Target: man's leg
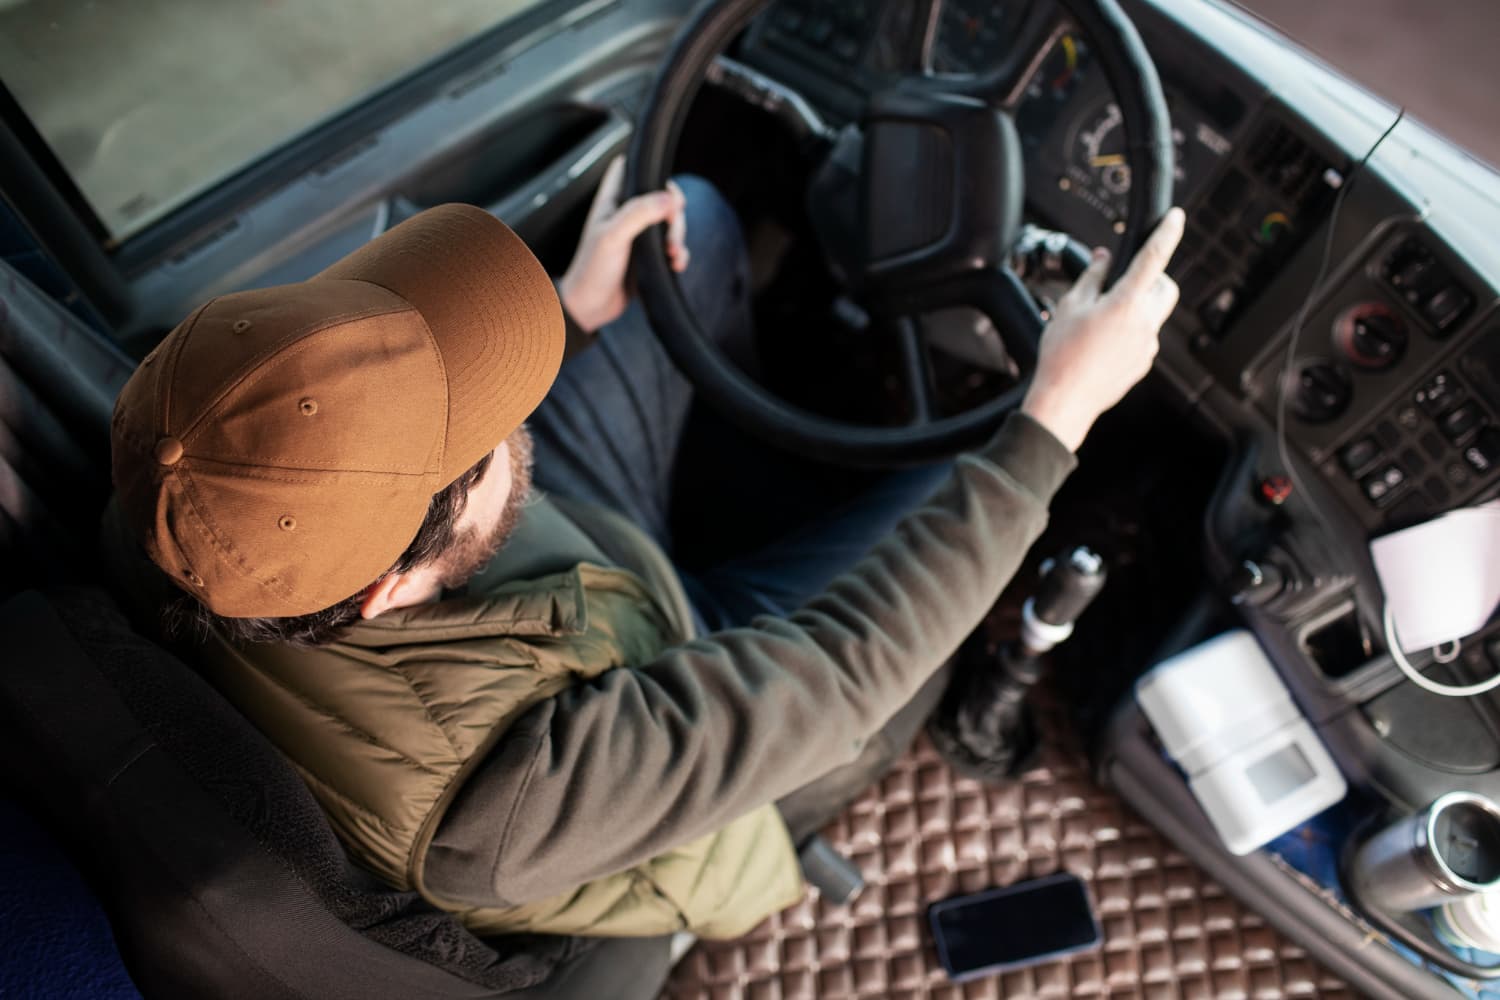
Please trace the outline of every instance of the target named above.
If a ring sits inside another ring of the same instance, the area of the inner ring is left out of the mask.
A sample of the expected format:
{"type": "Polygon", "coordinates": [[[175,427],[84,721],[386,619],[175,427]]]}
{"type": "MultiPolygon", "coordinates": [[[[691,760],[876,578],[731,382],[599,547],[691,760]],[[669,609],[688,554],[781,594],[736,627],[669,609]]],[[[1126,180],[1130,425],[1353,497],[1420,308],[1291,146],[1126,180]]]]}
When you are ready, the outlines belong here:
{"type": "MultiPolygon", "coordinates": [[[[672,548],[667,519],[672,472],[693,389],[667,356],[638,303],[632,303],[624,315],[598,332],[596,343],[565,362],[553,389],[529,422],[536,444],[536,484],[558,495],[600,504],[626,515],[668,551],[672,548]]],[[[698,177],[677,178],[686,198],[687,244],[692,261],[679,280],[684,295],[705,330],[726,350],[736,355],[745,350],[751,331],[748,261],[737,216],[712,185],[698,177]]]]}
{"type": "MultiPolygon", "coordinates": [[[[543,489],[610,507],[632,518],[669,552],[672,548],[668,518],[673,466],[692,398],[692,388],[667,357],[638,304],[599,333],[599,342],[566,363],[550,395],[530,421],[537,447],[536,480],[543,489]]],[[[945,465],[892,474],[853,501],[811,516],[801,527],[772,544],[683,580],[703,628],[709,631],[745,623],[757,613],[788,614],[851,566],[942,481],[948,469],[945,465]]],[[[703,326],[733,356],[747,357],[751,350],[748,262],[738,221],[732,209],[709,183],[692,177],[679,180],[686,196],[690,265],[681,279],[684,293],[703,326]]],[[[947,670],[937,673],[867,746],[860,758],[793,793],[779,804],[798,842],[815,832],[880,775],[909,744],[942,695],[947,670]]],[[[762,488],[798,491],[801,484],[784,475],[777,483],[775,461],[757,462],[762,488]]]]}
{"type": "MultiPolygon", "coordinates": [[[[691,599],[709,631],[747,625],[757,614],[785,615],[791,613],[861,559],[909,513],[919,507],[946,478],[951,467],[947,462],[888,474],[853,498],[826,510],[811,510],[800,527],[769,544],[683,579],[691,599]]],[[[775,468],[765,469],[766,489],[797,489],[797,482],[775,482],[775,468]]]]}
{"type": "MultiPolygon", "coordinates": [[[[849,501],[815,515],[796,530],[772,544],[683,580],[707,631],[744,625],[760,614],[787,615],[850,568],[939,486],[949,473],[950,463],[891,473],[849,501]]],[[[777,802],[795,844],[802,845],[890,769],[896,758],[905,752],[939,702],[947,686],[950,670],[946,664],[930,677],[907,704],[869,739],[857,759],[815,779],[777,802]]],[[[798,484],[783,477],[779,484],[768,482],[761,488],[796,488],[798,484]]],[[[756,463],[769,479],[774,479],[775,463],[756,463]]]]}

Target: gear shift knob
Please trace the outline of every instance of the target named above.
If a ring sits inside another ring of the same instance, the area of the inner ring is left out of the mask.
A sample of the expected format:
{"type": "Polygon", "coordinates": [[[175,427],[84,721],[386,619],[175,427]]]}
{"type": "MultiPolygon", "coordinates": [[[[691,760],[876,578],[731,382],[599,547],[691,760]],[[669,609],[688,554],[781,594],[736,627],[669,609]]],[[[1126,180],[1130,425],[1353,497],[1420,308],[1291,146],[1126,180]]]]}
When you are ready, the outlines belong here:
{"type": "Polygon", "coordinates": [[[1045,653],[1072,634],[1073,625],[1103,588],[1107,577],[1104,560],[1087,546],[1077,546],[1056,559],[1049,559],[1042,567],[1042,578],[1036,594],[1024,605],[1022,642],[1031,654],[1045,653]]]}
{"type": "Polygon", "coordinates": [[[1078,546],[1045,568],[1041,584],[1034,598],[1036,617],[1049,624],[1059,625],[1074,622],[1103,588],[1106,578],[1106,571],[1103,559],[1087,546],[1078,546]]]}

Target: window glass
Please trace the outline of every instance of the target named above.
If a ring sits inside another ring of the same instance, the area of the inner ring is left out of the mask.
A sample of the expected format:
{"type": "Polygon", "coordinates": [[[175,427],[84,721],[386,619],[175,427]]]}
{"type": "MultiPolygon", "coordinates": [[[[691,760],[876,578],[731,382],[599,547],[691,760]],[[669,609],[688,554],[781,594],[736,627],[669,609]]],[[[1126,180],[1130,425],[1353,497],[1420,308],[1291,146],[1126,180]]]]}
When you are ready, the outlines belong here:
{"type": "Polygon", "coordinates": [[[296,135],[339,113],[376,89],[542,0],[204,0],[0,0],[0,76],[72,177],[113,237],[123,239],[296,135]]]}

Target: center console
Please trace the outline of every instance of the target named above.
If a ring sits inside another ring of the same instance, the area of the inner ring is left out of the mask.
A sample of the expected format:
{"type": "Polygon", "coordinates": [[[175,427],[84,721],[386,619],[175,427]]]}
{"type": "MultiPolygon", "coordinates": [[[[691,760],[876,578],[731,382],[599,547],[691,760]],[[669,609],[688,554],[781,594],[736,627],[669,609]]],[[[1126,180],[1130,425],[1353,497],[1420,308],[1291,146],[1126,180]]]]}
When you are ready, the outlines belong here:
{"type": "MultiPolygon", "coordinates": [[[[1260,643],[1369,813],[1414,814],[1448,792],[1474,792],[1500,801],[1500,695],[1442,698],[1407,682],[1390,657],[1382,624],[1384,599],[1369,553],[1370,540],[1500,494],[1500,261],[1491,236],[1500,223],[1495,174],[1464,162],[1462,154],[1330,72],[1243,16],[1196,0],[1137,0],[1127,5],[1158,65],[1178,135],[1177,199],[1189,210],[1189,230],[1170,267],[1183,295],[1164,333],[1157,371],[1185,410],[1233,444],[1234,456],[1204,517],[1203,546],[1213,608],[1229,607],[1260,643]]],[[[1320,956],[1363,991],[1380,996],[1435,995],[1439,982],[1387,949],[1362,951],[1366,929],[1351,916],[1334,870],[1311,875],[1273,851],[1233,859],[1222,849],[1129,698],[1104,741],[1103,770],[1124,793],[1226,884],[1304,942],[1322,941],[1320,956]]],[[[1081,40],[1072,39],[1046,55],[1016,119],[1026,151],[1028,207],[1038,222],[1096,244],[1121,230],[1115,210],[1118,122],[1081,40]]],[[[945,43],[942,4],[877,4],[854,26],[818,0],[787,0],[751,31],[741,57],[803,93],[835,123],[857,119],[861,101],[919,51],[961,61],[973,53],[945,43]]],[[[1443,664],[1427,652],[1408,655],[1417,669],[1443,684],[1469,684],[1500,672],[1500,622],[1492,619],[1443,664]]]]}

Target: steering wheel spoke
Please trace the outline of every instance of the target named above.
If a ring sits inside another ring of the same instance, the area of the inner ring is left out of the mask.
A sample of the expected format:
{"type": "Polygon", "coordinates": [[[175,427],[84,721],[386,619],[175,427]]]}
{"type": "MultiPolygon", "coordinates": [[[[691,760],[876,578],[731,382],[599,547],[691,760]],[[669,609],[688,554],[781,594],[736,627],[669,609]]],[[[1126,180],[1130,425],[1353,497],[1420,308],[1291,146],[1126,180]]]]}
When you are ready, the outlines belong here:
{"type": "Polygon", "coordinates": [[[894,321],[901,358],[901,371],[906,401],[910,408],[906,426],[921,426],[931,423],[936,417],[935,386],[936,382],[930,353],[918,321],[910,316],[901,316],[894,321]]]}
{"type": "Polygon", "coordinates": [[[1035,365],[1041,335],[1045,322],[1037,303],[1018,274],[1007,265],[973,270],[938,283],[913,290],[883,303],[880,312],[905,317],[960,306],[976,309],[987,317],[1001,337],[1006,351],[1022,372],[1029,372],[1035,365]]]}

